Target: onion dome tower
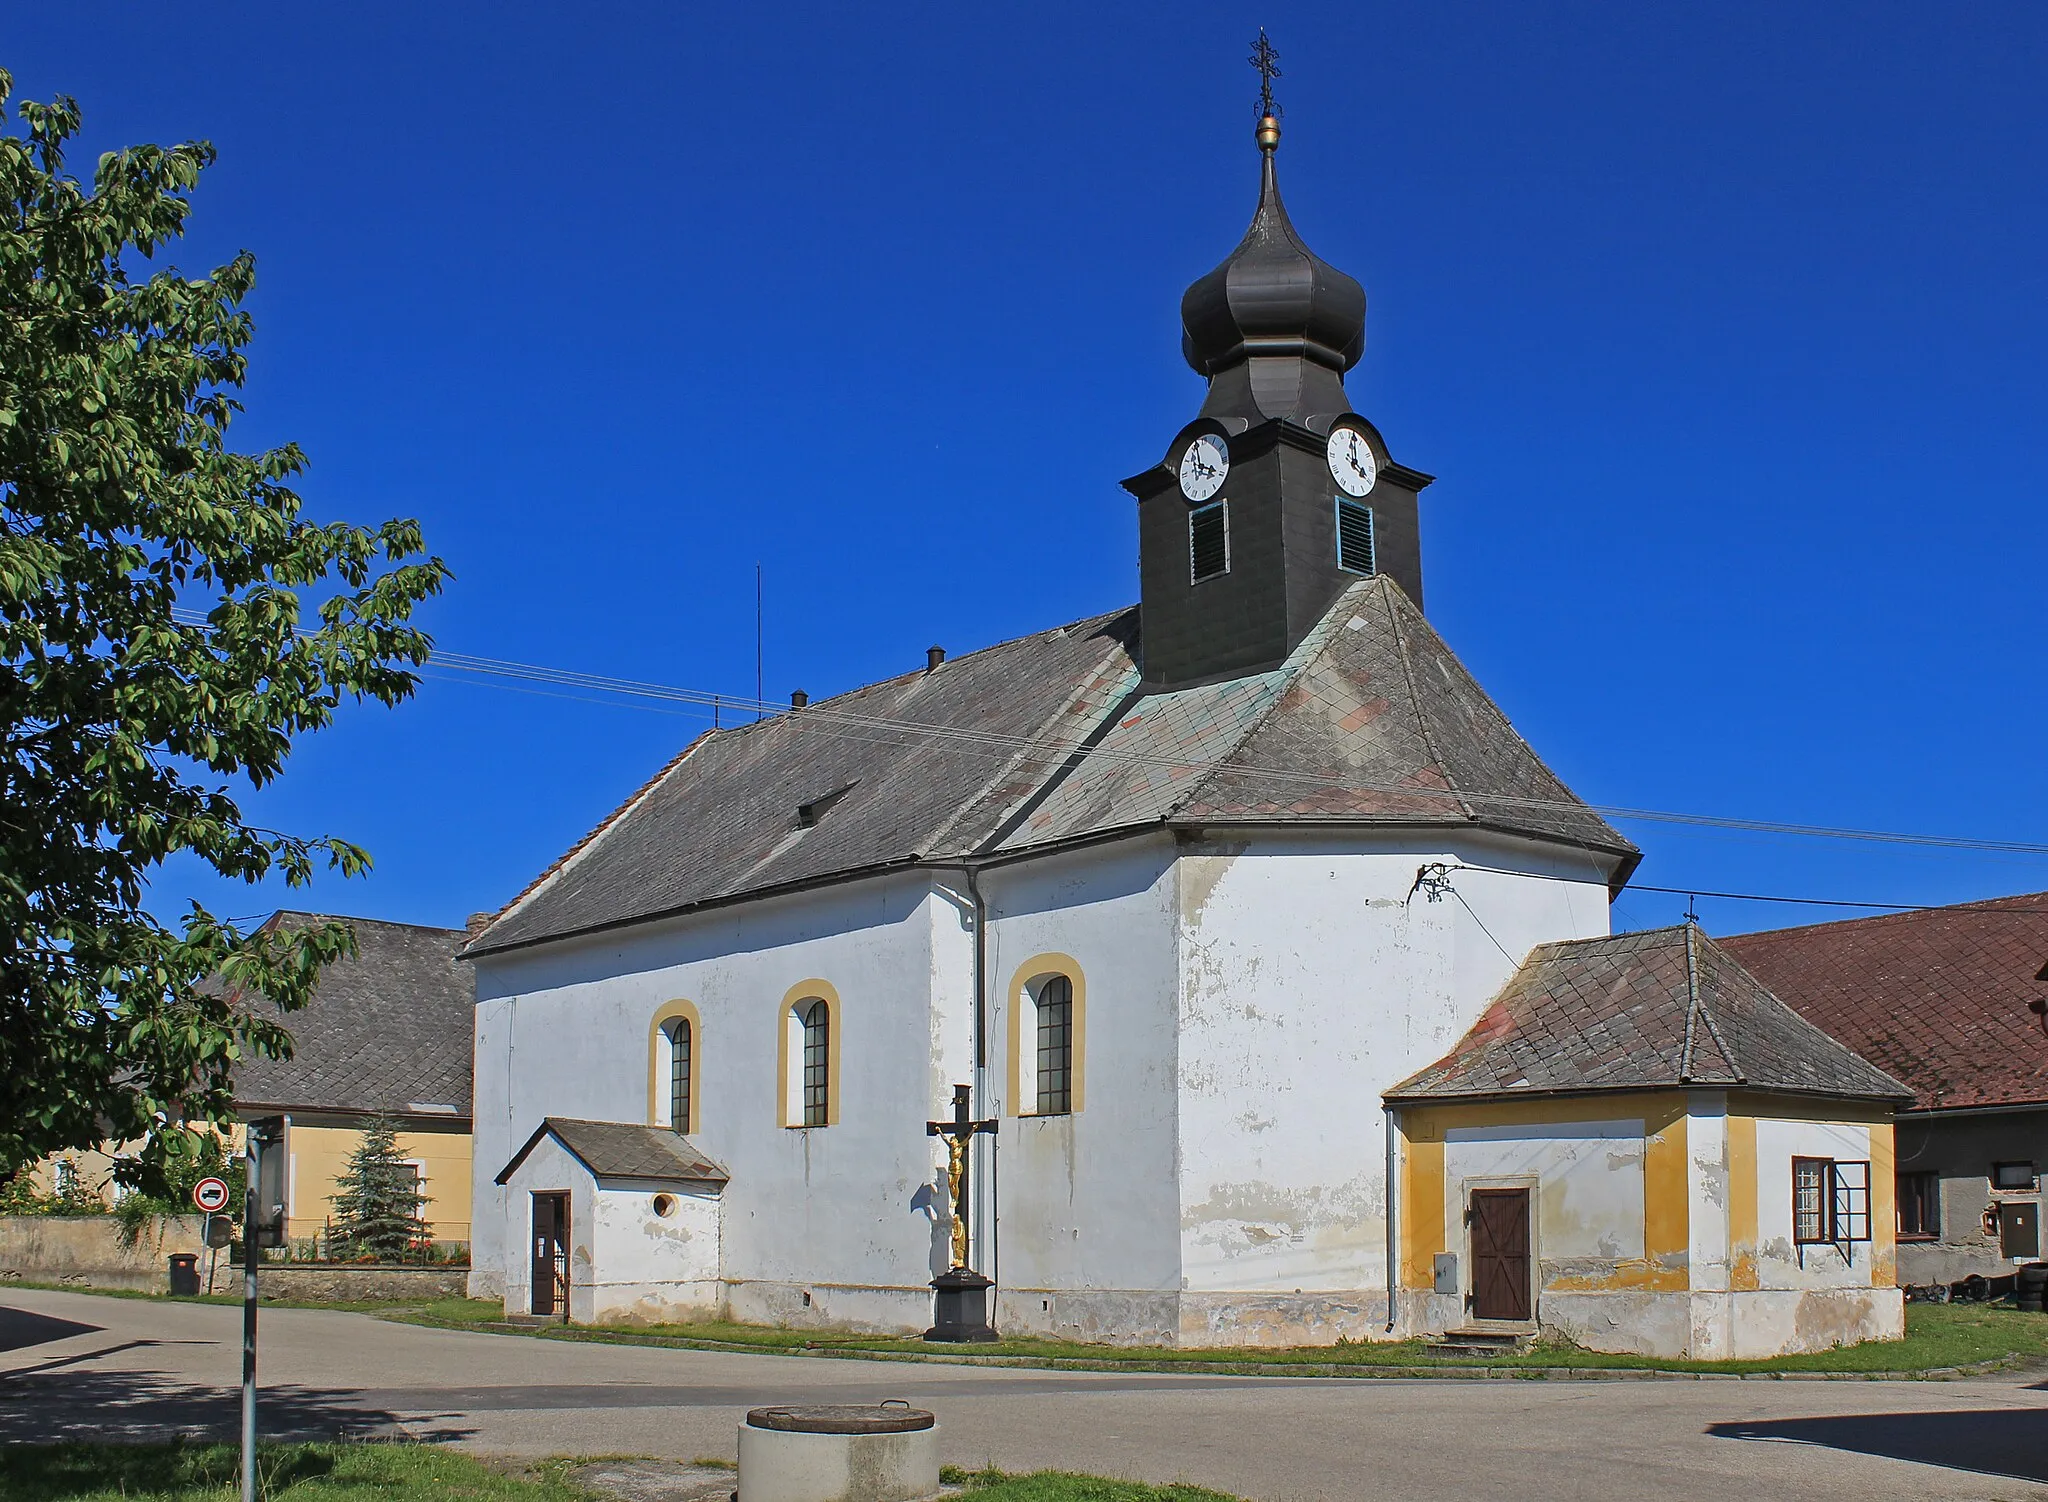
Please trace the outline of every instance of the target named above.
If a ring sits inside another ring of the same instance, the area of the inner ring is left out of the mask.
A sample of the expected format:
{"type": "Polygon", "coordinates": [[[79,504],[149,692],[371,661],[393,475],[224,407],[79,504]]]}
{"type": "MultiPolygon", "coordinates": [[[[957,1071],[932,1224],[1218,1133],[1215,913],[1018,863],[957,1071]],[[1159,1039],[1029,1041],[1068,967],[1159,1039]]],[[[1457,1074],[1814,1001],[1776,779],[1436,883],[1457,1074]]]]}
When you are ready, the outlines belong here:
{"type": "Polygon", "coordinates": [[[1342,380],[1364,351],[1366,296],[1360,282],[1313,254],[1289,220],[1276,179],[1281,114],[1271,95],[1278,58],[1261,31],[1251,59],[1263,77],[1255,138],[1261,157],[1259,199],[1249,229],[1229,257],[1190,286],[1182,299],[1183,355],[1210,388],[1197,418],[1176,435],[1161,463],[1123,482],[1140,504],[1141,647],[1147,684],[1168,688],[1262,671],[1284,660],[1344,588],[1361,576],[1385,574],[1422,605],[1417,496],[1433,477],[1395,463],[1375,427],[1353,411],[1342,380]]]}

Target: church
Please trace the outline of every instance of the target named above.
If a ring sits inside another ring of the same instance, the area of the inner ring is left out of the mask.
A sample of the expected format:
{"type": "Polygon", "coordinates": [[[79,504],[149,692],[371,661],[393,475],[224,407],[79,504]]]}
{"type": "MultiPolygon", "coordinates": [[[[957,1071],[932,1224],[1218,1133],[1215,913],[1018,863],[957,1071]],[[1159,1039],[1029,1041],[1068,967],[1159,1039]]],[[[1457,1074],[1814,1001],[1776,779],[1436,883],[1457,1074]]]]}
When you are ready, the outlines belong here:
{"type": "Polygon", "coordinates": [[[1200,1348],[1558,1329],[1603,1348],[1743,1355],[1899,1333],[1885,1202],[1894,1082],[1794,1016],[1690,927],[1614,946],[1608,912],[1640,852],[1564,786],[1510,724],[1426,619],[1419,501],[1432,476],[1398,461],[1343,384],[1365,349],[1365,291],[1306,247],[1281,202],[1276,111],[1259,120],[1257,210],[1239,246],[1182,297],[1183,356],[1208,387],[1201,409],[1125,487],[1138,510],[1138,604],[947,659],[837,697],[701,736],[470,937],[476,985],[473,1291],[521,1315],[598,1322],[713,1318],[916,1334],[933,1324],[934,1300],[973,1295],[968,1331],[1200,1348]]]}

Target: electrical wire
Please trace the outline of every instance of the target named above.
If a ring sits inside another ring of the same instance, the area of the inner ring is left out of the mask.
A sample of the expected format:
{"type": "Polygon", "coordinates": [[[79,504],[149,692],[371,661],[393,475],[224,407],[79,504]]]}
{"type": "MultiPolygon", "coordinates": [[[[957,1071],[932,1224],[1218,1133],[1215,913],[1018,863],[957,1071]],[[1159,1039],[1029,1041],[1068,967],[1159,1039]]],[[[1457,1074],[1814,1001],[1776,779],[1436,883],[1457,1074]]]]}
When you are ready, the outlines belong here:
{"type": "MultiPolygon", "coordinates": [[[[1004,753],[1029,762],[1056,764],[1078,754],[1098,764],[1121,764],[1132,768],[1251,776],[1305,786],[1381,793],[1417,800],[1458,799],[1499,809],[1570,816],[1590,812],[1612,819],[1682,825],[1720,830],[1978,852],[2048,856],[2048,844],[1827,826],[1465,790],[1438,790],[1231,760],[1169,756],[1072,739],[975,729],[813,704],[799,711],[756,698],[439,650],[429,661],[439,669],[491,681],[489,687],[541,684],[698,707],[707,711],[754,709],[815,734],[864,743],[905,746],[922,742],[941,748],[1004,753]]],[[[208,625],[205,615],[180,607],[172,613],[182,624],[208,625]]]]}

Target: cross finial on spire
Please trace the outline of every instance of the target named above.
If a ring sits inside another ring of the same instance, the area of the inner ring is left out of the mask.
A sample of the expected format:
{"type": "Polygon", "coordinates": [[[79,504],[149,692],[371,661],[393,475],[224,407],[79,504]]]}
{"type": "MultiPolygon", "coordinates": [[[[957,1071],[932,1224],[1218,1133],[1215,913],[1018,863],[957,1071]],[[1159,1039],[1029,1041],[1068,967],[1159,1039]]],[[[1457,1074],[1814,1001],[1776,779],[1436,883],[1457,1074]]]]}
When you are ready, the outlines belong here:
{"type": "Polygon", "coordinates": [[[1265,29],[1261,27],[1248,60],[1261,75],[1261,91],[1258,109],[1261,117],[1278,117],[1281,112],[1274,103],[1272,92],[1272,80],[1282,75],[1278,63],[1279,54],[1269,41],[1265,29]]]}

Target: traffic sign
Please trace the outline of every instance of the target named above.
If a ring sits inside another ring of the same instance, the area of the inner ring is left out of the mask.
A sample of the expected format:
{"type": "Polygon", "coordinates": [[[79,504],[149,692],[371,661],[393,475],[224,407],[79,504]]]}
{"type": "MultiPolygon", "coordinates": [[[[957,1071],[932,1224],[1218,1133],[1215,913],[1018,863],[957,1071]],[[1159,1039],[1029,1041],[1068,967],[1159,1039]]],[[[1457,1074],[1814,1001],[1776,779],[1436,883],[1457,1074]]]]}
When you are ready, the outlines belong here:
{"type": "Polygon", "coordinates": [[[209,1176],[200,1180],[193,1188],[192,1197],[194,1204],[201,1210],[210,1214],[219,1212],[227,1206],[230,1196],[230,1189],[226,1181],[218,1177],[209,1176]]]}

